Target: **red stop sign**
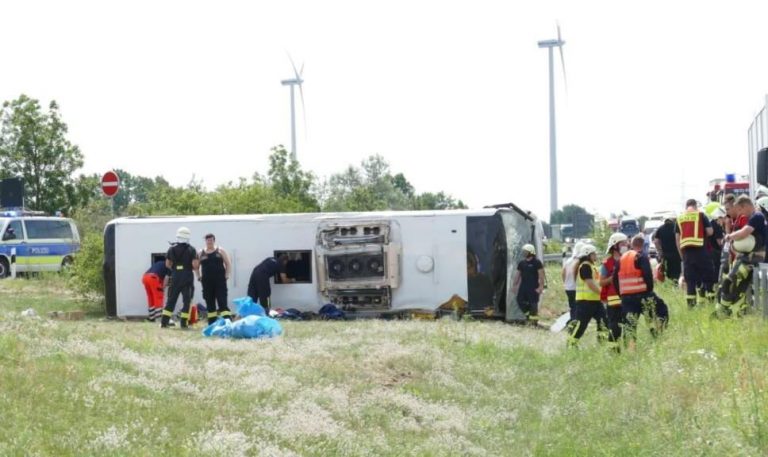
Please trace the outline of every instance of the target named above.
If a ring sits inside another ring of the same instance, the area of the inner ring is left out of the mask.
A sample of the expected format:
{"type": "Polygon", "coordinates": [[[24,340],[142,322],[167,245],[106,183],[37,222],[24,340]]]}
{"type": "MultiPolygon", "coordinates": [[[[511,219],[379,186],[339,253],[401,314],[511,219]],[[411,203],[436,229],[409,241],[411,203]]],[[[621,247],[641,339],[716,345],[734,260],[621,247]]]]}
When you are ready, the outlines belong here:
{"type": "Polygon", "coordinates": [[[119,189],[119,176],[113,171],[108,171],[102,176],[101,181],[101,189],[105,196],[110,197],[114,197],[117,193],[119,189]]]}

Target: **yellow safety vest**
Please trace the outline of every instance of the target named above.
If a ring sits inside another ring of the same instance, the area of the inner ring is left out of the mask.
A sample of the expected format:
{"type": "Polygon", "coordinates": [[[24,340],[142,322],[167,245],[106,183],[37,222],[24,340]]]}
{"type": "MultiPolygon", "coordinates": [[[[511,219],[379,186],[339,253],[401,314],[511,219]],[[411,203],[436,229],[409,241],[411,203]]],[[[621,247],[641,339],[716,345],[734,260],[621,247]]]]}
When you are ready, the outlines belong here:
{"type": "Polygon", "coordinates": [[[704,236],[702,232],[701,215],[700,211],[688,211],[678,217],[678,226],[680,234],[680,248],[683,249],[689,247],[702,247],[704,244],[704,236]]]}
{"type": "Polygon", "coordinates": [[[600,293],[593,291],[581,277],[580,272],[582,265],[586,264],[589,265],[592,270],[592,278],[596,284],[599,280],[599,272],[595,266],[595,265],[588,261],[580,263],[576,275],[577,284],[576,291],[576,301],[600,301],[600,293]]]}

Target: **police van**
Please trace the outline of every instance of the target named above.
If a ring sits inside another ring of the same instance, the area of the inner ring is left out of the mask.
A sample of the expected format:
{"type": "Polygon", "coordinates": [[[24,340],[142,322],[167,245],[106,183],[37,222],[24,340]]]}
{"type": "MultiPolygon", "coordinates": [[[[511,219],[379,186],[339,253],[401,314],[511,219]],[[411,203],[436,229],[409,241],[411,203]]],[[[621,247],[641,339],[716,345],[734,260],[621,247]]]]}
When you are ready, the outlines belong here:
{"type": "Polygon", "coordinates": [[[0,240],[0,279],[9,276],[13,250],[15,249],[15,262],[17,272],[59,271],[72,263],[74,254],[80,249],[80,239],[76,225],[72,219],[57,217],[33,216],[26,212],[18,211],[1,211],[0,216],[0,232],[2,236],[0,240]]]}

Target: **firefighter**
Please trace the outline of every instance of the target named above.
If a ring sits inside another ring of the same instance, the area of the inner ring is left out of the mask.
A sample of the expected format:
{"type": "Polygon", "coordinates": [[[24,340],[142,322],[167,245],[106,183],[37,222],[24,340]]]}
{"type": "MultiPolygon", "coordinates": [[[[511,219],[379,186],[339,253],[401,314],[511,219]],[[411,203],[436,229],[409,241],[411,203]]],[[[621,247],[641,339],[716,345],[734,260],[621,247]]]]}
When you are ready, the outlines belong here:
{"type": "Polygon", "coordinates": [[[726,239],[730,241],[735,241],[744,239],[751,235],[755,237],[755,247],[750,251],[751,256],[750,261],[754,263],[759,263],[765,261],[765,244],[767,236],[766,227],[766,220],[761,211],[757,211],[752,201],[745,194],[737,198],[735,206],[738,214],[741,220],[746,220],[746,223],[741,226],[735,231],[727,235],[726,239]]]}
{"type": "Polygon", "coordinates": [[[228,255],[226,251],[215,243],[216,239],[214,234],[210,233],[205,235],[205,239],[206,247],[200,251],[199,258],[201,272],[200,279],[202,284],[203,294],[207,309],[208,323],[210,324],[216,321],[218,317],[231,320],[232,316],[227,303],[227,298],[228,294],[227,283],[231,270],[231,263],[228,255]]]}
{"type": "Polygon", "coordinates": [[[576,318],[571,320],[568,325],[569,332],[568,347],[575,347],[587,328],[591,320],[595,319],[598,330],[597,339],[601,343],[607,339],[607,330],[606,311],[600,299],[599,273],[595,263],[597,259],[596,248],[586,243],[579,254],[579,261],[575,271],[577,284],[576,297],[576,318]]]}
{"type": "Polygon", "coordinates": [[[644,315],[649,326],[651,335],[657,337],[666,326],[669,319],[669,312],[666,303],[653,292],[654,285],[652,271],[649,258],[642,253],[644,242],[642,237],[636,236],[631,240],[630,249],[622,255],[613,272],[613,284],[621,297],[622,319],[624,330],[624,340],[630,348],[634,348],[637,334],[637,327],[640,316],[644,315]]]}
{"type": "Polygon", "coordinates": [[[165,266],[165,261],[161,260],[154,263],[142,276],[142,282],[144,286],[147,297],[148,309],[148,314],[147,321],[154,322],[161,315],[164,303],[164,289],[168,284],[168,277],[170,270],[165,266]]]}
{"type": "Polygon", "coordinates": [[[705,239],[713,235],[713,231],[709,219],[698,209],[696,200],[690,198],[686,203],[686,211],[678,217],[676,232],[676,244],[683,262],[683,274],[686,284],[686,300],[690,309],[697,305],[697,284],[702,284],[698,296],[705,296],[708,301],[713,302],[715,297],[713,289],[713,285],[716,280],[711,258],[704,246],[705,239]]]}
{"type": "Polygon", "coordinates": [[[180,316],[180,325],[182,329],[188,328],[189,312],[193,291],[195,276],[199,276],[199,261],[196,249],[189,244],[191,234],[189,229],[181,226],[176,233],[177,242],[170,247],[166,255],[166,267],[171,270],[171,281],[167,300],[161,321],[161,328],[167,328],[180,294],[182,298],[182,310],[180,316]]]}
{"type": "Polygon", "coordinates": [[[761,211],[755,209],[753,202],[745,194],[736,199],[735,208],[738,215],[737,222],[734,226],[735,230],[726,236],[734,254],[734,260],[729,269],[729,273],[722,278],[719,305],[716,310],[716,315],[732,315],[734,311],[739,315],[746,313],[747,299],[747,292],[751,285],[755,265],[765,260],[765,244],[768,233],[764,216],[761,211]]]}
{"type": "Polygon", "coordinates": [[[261,304],[268,316],[271,305],[271,294],[270,277],[274,276],[279,279],[279,283],[284,283],[295,282],[295,279],[287,277],[287,266],[289,259],[288,254],[282,254],[277,257],[269,257],[264,260],[254,268],[249,279],[247,295],[255,302],[261,304]]]}
{"type": "Polygon", "coordinates": [[[666,277],[677,282],[681,275],[681,260],[679,252],[676,245],[675,228],[676,225],[674,217],[667,217],[662,226],[655,231],[652,238],[657,250],[666,277]]]}
{"type": "Polygon", "coordinates": [[[713,231],[713,235],[707,238],[707,244],[709,248],[715,274],[715,279],[718,279],[718,274],[720,270],[723,247],[725,235],[724,230],[724,225],[725,211],[719,207],[710,214],[713,231]]]}
{"type": "Polygon", "coordinates": [[[613,283],[613,272],[622,255],[628,251],[628,237],[620,231],[611,235],[608,241],[607,257],[602,264],[600,271],[600,279],[599,283],[601,287],[600,299],[606,307],[606,314],[608,327],[610,331],[609,338],[609,342],[616,344],[621,336],[621,328],[622,316],[621,299],[618,292],[613,283]]]}
{"type": "Polygon", "coordinates": [[[544,280],[545,276],[543,263],[536,256],[534,245],[526,244],[521,248],[526,257],[519,262],[517,267],[518,273],[515,277],[513,284],[513,292],[517,292],[517,298],[518,306],[523,313],[525,313],[528,323],[532,325],[538,325],[538,306],[540,297],[544,287],[544,280]]]}

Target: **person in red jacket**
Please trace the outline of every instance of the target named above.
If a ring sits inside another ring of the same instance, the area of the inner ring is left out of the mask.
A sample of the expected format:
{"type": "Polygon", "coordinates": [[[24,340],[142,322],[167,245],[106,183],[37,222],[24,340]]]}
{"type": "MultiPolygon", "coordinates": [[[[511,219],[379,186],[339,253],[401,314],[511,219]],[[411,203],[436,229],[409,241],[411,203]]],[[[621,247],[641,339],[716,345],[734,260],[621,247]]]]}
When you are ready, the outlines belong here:
{"type": "Polygon", "coordinates": [[[613,344],[617,343],[621,336],[621,326],[622,316],[621,299],[619,293],[613,283],[613,273],[623,254],[628,251],[628,237],[620,231],[611,235],[608,242],[607,258],[603,262],[601,266],[599,286],[601,286],[600,298],[602,302],[606,307],[606,313],[609,331],[609,341],[613,344]]]}
{"type": "Polygon", "coordinates": [[[148,311],[147,321],[153,322],[161,315],[164,304],[164,290],[168,283],[168,278],[171,272],[166,266],[164,259],[154,263],[142,276],[142,282],[144,286],[147,297],[148,311]]]}

